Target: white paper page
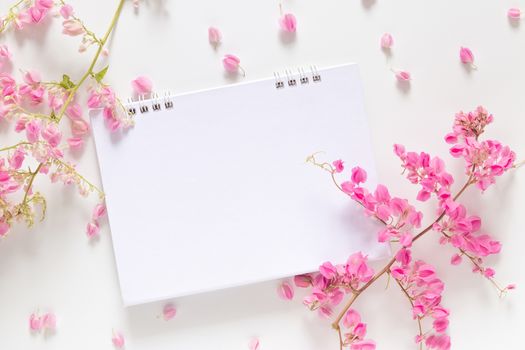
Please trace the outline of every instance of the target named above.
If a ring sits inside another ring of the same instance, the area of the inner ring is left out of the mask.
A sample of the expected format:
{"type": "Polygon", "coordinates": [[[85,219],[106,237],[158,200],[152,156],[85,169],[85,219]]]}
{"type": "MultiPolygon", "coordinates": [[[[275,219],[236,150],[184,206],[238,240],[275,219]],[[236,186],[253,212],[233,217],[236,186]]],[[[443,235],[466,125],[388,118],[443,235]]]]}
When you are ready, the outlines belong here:
{"type": "Polygon", "coordinates": [[[364,217],[360,208],[334,186],[328,173],[305,162],[306,156],[319,151],[326,152],[319,157],[328,160],[343,159],[348,168],[359,164],[368,171],[371,185],[375,184],[375,169],[363,104],[362,90],[357,65],[351,64],[320,70],[323,81],[300,86],[276,89],[274,78],[172,97],[173,109],[137,113],[135,127],[123,133],[109,134],[101,115],[93,115],[93,127],[124,305],[131,305],[241,285],[313,271],[324,261],[344,262],[351,253],[362,250],[372,258],[384,256],[388,250],[376,242],[377,227],[364,217]]]}

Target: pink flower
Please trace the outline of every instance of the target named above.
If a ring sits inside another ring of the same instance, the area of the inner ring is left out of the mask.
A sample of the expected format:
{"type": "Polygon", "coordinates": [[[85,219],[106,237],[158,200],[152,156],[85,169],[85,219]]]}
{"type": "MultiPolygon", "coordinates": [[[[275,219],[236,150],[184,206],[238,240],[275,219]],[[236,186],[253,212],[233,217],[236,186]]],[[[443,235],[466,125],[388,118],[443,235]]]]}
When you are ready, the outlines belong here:
{"type": "Polygon", "coordinates": [[[332,162],[332,164],[334,167],[334,171],[337,173],[341,173],[344,169],[344,162],[341,160],[336,160],[332,162]]]}
{"type": "Polygon", "coordinates": [[[83,147],[84,143],[84,140],[80,137],[70,137],[72,138],[68,138],[67,141],[68,145],[71,150],[77,150],[83,147]]]}
{"type": "Polygon", "coordinates": [[[61,7],[59,12],[64,19],[68,19],[72,16],[74,11],[72,6],[68,4],[66,4],[61,7]]]}
{"type": "Polygon", "coordinates": [[[106,208],[105,204],[101,203],[98,203],[93,210],[92,217],[93,220],[97,220],[105,216],[106,214],[106,208]]]}
{"type": "Polygon", "coordinates": [[[85,135],[89,132],[89,124],[83,119],[76,119],[71,121],[71,128],[72,134],[76,137],[81,137],[85,135]]]}
{"type": "Polygon", "coordinates": [[[82,110],[81,106],[77,103],[73,103],[69,105],[66,110],[66,114],[70,119],[74,120],[81,119],[82,115],[82,110]]]}
{"type": "Polygon", "coordinates": [[[394,43],[392,35],[388,33],[385,33],[381,38],[381,47],[385,49],[390,49],[394,43]]]}
{"type": "Polygon", "coordinates": [[[462,259],[461,255],[457,254],[456,254],[452,256],[451,260],[451,264],[454,265],[459,265],[461,263],[462,259]]]}
{"type": "Polygon", "coordinates": [[[352,170],[352,172],[351,179],[354,184],[358,184],[366,182],[367,178],[367,174],[365,170],[359,167],[354,167],[352,170]]]}
{"type": "Polygon", "coordinates": [[[360,340],[355,342],[350,346],[350,350],[374,350],[376,349],[376,345],[374,341],[372,340],[360,340]]]}
{"type": "Polygon", "coordinates": [[[48,123],[48,124],[45,129],[43,129],[41,133],[43,138],[49,143],[51,147],[56,147],[59,145],[62,135],[60,131],[58,129],[55,123],[48,123]]]}
{"type": "Polygon", "coordinates": [[[54,4],[53,0],[36,0],[35,2],[35,6],[43,10],[50,10],[54,5],[54,4]]]}
{"type": "Polygon", "coordinates": [[[409,72],[407,71],[397,71],[396,70],[395,75],[398,81],[405,82],[407,82],[411,80],[411,76],[409,72]]]}
{"type": "Polygon", "coordinates": [[[40,74],[36,71],[32,70],[31,71],[27,71],[24,75],[24,80],[26,83],[27,84],[33,86],[40,84],[41,80],[40,74]]]}
{"type": "Polygon", "coordinates": [[[476,67],[474,64],[474,56],[472,52],[469,48],[463,47],[461,47],[460,50],[460,59],[462,63],[471,65],[474,69],[476,67]]]}
{"type": "Polygon", "coordinates": [[[278,293],[281,298],[285,300],[292,300],[294,296],[294,290],[292,286],[288,282],[284,282],[282,283],[281,283],[278,289],[278,293]]]}
{"type": "Polygon", "coordinates": [[[9,224],[4,221],[1,221],[0,219],[0,237],[4,237],[6,235],[10,228],[9,224]]]}
{"type": "Polygon", "coordinates": [[[122,333],[114,331],[113,333],[112,342],[116,349],[121,349],[124,347],[125,343],[125,339],[122,333]]]}
{"type": "Polygon", "coordinates": [[[290,33],[295,33],[297,28],[297,23],[296,18],[293,14],[289,13],[285,13],[280,19],[279,22],[282,30],[283,30],[290,33]]]}
{"type": "Polygon", "coordinates": [[[43,328],[47,330],[54,331],[56,328],[56,317],[54,313],[48,312],[50,313],[46,313],[42,318],[42,324],[43,328]]]}
{"type": "Polygon", "coordinates": [[[215,48],[220,44],[222,39],[222,35],[218,28],[213,27],[209,27],[208,30],[208,37],[210,44],[212,44],[215,48]]]}
{"type": "Polygon", "coordinates": [[[240,70],[241,70],[243,75],[245,75],[244,71],[240,65],[240,60],[237,56],[230,54],[228,54],[223,57],[223,65],[225,70],[230,73],[236,73],[240,70]]]}
{"type": "Polygon", "coordinates": [[[11,58],[11,54],[7,46],[5,45],[0,45],[0,58],[5,59],[9,59],[11,58]]]}
{"type": "Polygon", "coordinates": [[[312,285],[312,277],[308,274],[304,274],[302,275],[298,275],[294,276],[294,283],[297,287],[302,288],[306,288],[312,285]]]}
{"type": "Polygon", "coordinates": [[[32,313],[29,318],[29,327],[31,331],[36,332],[40,331],[41,330],[43,326],[43,322],[42,318],[38,315],[34,313],[32,313]]]}
{"type": "Polygon", "coordinates": [[[98,236],[100,228],[98,222],[94,221],[87,223],[86,233],[88,237],[89,238],[93,238],[97,236],[98,236]]]}
{"type": "Polygon", "coordinates": [[[77,36],[83,34],[84,34],[85,31],[82,25],[79,21],[72,19],[67,19],[63,21],[63,33],[70,36],[77,36]]]}
{"type": "Polygon", "coordinates": [[[34,119],[30,121],[25,125],[26,132],[26,136],[29,142],[33,143],[38,141],[40,135],[41,127],[40,122],[41,121],[34,119]]]}
{"type": "Polygon", "coordinates": [[[507,13],[507,14],[510,19],[514,19],[514,20],[522,18],[521,17],[521,10],[518,8],[510,8],[507,13]]]}
{"type": "Polygon", "coordinates": [[[255,337],[251,339],[248,345],[249,350],[259,350],[260,348],[260,342],[258,338],[255,337]]]}
{"type": "Polygon", "coordinates": [[[28,9],[28,13],[32,23],[39,23],[42,19],[44,17],[45,13],[44,11],[35,6],[33,6],[28,9]]]}
{"type": "Polygon", "coordinates": [[[25,158],[25,154],[26,154],[23,148],[19,147],[15,151],[9,158],[9,164],[12,168],[16,170],[20,169],[22,165],[25,158]]]}
{"type": "Polygon", "coordinates": [[[346,313],[343,319],[343,325],[347,328],[349,329],[353,327],[361,322],[361,318],[359,313],[355,310],[350,308],[346,313]]]}
{"type": "Polygon", "coordinates": [[[176,315],[177,312],[175,307],[173,304],[169,303],[170,304],[166,304],[163,308],[163,319],[167,321],[173,319],[176,315]]]}
{"type": "Polygon", "coordinates": [[[147,94],[151,93],[152,89],[152,83],[150,79],[144,76],[140,76],[135,79],[131,82],[134,91],[136,94],[141,95],[147,94]]]}

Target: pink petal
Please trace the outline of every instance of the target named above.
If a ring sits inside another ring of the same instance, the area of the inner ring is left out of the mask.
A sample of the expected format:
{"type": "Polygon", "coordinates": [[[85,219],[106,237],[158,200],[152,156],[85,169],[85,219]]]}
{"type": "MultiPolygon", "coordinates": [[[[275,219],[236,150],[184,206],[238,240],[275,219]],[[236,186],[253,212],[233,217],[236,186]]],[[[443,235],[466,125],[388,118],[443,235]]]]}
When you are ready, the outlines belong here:
{"type": "Polygon", "coordinates": [[[510,8],[507,13],[508,17],[511,19],[520,19],[521,17],[521,10],[518,8],[510,8]]]}
{"type": "Polygon", "coordinates": [[[285,300],[292,300],[294,296],[294,290],[292,286],[287,282],[282,282],[278,289],[278,293],[281,298],[285,300]]]}
{"type": "Polygon", "coordinates": [[[451,260],[451,264],[454,265],[458,265],[460,264],[462,260],[462,256],[458,254],[454,254],[456,255],[452,256],[451,260]]]}
{"type": "Polygon", "coordinates": [[[344,163],[343,161],[339,159],[332,162],[332,164],[336,173],[339,173],[343,171],[344,169],[344,163]]]}
{"type": "Polygon", "coordinates": [[[402,82],[407,82],[411,80],[411,76],[409,72],[405,71],[399,71],[395,72],[395,75],[398,80],[402,82]]]}
{"type": "Polygon", "coordinates": [[[218,28],[213,27],[209,27],[208,30],[208,35],[209,41],[212,45],[216,46],[221,43],[222,37],[221,33],[218,28]]]}
{"type": "Polygon", "coordinates": [[[296,18],[293,14],[289,13],[287,13],[282,16],[280,20],[280,25],[282,29],[283,30],[287,32],[293,33],[296,32],[297,28],[297,22],[296,18]]]}
{"type": "Polygon", "coordinates": [[[9,59],[11,58],[11,54],[7,46],[5,45],[1,45],[0,48],[0,58],[9,59]]]}
{"type": "Polygon", "coordinates": [[[0,237],[2,237],[6,235],[10,228],[9,224],[3,221],[0,221],[0,237]]]}
{"type": "Polygon", "coordinates": [[[36,314],[34,313],[33,312],[30,316],[29,321],[29,326],[31,331],[39,331],[42,329],[43,323],[42,318],[36,314]]]}
{"type": "Polygon", "coordinates": [[[461,47],[460,50],[460,59],[462,63],[468,64],[472,64],[474,61],[474,56],[472,52],[469,48],[463,47],[461,47]]]}
{"type": "Polygon", "coordinates": [[[140,76],[138,77],[132,81],[132,86],[135,92],[136,93],[140,95],[145,94],[151,93],[152,89],[152,83],[150,79],[144,76],[140,76]]]}
{"type": "Polygon", "coordinates": [[[53,331],[56,327],[56,318],[55,314],[50,312],[51,313],[46,313],[43,317],[43,322],[42,320],[43,326],[43,328],[53,331]]]}
{"type": "Polygon", "coordinates": [[[67,4],[66,4],[61,7],[59,12],[64,19],[68,19],[72,14],[73,16],[73,8],[71,5],[67,4]]]}
{"type": "MultiPolygon", "coordinates": [[[[230,54],[226,54],[223,58],[222,62],[225,70],[230,73],[235,73],[239,71],[239,69],[243,69],[240,66],[240,60],[237,56],[230,54]]],[[[244,72],[243,70],[243,74],[244,76],[244,72]]]]}
{"type": "Polygon", "coordinates": [[[105,204],[101,203],[100,203],[95,206],[95,207],[92,214],[92,218],[93,220],[97,220],[106,215],[106,208],[105,204]]]}
{"type": "Polygon", "coordinates": [[[94,221],[87,223],[86,233],[88,237],[89,238],[93,238],[99,235],[99,226],[98,222],[94,221]]]}
{"type": "Polygon", "coordinates": [[[258,338],[252,338],[249,343],[248,346],[249,350],[259,350],[260,348],[260,342],[258,338]]]}
{"type": "Polygon", "coordinates": [[[385,49],[390,49],[392,46],[394,41],[392,35],[388,33],[385,33],[381,38],[381,47],[385,49]]]}
{"type": "Polygon", "coordinates": [[[84,140],[80,137],[71,137],[66,140],[70,149],[73,150],[77,150],[82,148],[84,144],[84,140]]]}
{"type": "Polygon", "coordinates": [[[122,349],[124,347],[125,343],[125,339],[122,333],[118,332],[119,331],[115,332],[115,330],[113,333],[112,342],[114,346],[118,349],[122,349]]]}
{"type": "Polygon", "coordinates": [[[163,308],[163,316],[166,321],[173,319],[176,315],[177,312],[175,307],[174,305],[170,303],[171,304],[166,304],[163,308]]]}

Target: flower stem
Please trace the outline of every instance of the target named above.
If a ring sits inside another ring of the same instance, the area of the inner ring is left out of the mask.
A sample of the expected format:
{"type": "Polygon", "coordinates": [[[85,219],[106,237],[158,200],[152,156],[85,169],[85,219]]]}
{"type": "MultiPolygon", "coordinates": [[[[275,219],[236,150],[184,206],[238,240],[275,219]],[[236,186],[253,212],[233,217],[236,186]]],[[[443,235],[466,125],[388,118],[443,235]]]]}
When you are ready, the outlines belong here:
{"type": "Polygon", "coordinates": [[[105,34],[98,44],[98,48],[92,61],[88,69],[77,84],[73,88],[70,92],[64,104],[60,110],[57,116],[57,123],[59,123],[63,116],[69,104],[70,104],[79,88],[80,88],[88,77],[94,73],[93,70],[107,41],[117,22],[122,10],[125,0],[120,0],[117,9],[107,30],[105,34]]]}

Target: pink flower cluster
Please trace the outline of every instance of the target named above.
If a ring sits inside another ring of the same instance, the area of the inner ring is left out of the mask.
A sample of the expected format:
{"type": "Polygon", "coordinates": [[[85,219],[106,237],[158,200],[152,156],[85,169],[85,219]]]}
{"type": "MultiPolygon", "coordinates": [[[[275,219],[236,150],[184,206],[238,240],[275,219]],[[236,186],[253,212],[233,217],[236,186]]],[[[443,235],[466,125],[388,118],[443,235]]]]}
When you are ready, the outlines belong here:
{"type": "Polygon", "coordinates": [[[491,140],[478,141],[478,137],[484,132],[485,127],[493,121],[493,115],[488,113],[486,109],[480,106],[475,110],[468,113],[460,112],[456,114],[452,132],[445,136],[446,142],[453,145],[450,149],[450,154],[454,157],[458,158],[462,157],[466,163],[466,171],[467,175],[472,176],[474,181],[481,190],[486,190],[491,184],[495,183],[495,178],[501,175],[512,168],[516,157],[515,153],[507,146],[502,145],[499,141],[491,140]]]}
{"type": "Polygon", "coordinates": [[[312,287],[312,293],[304,299],[303,303],[312,310],[318,310],[321,316],[329,317],[332,313],[333,307],[337,306],[346,294],[355,292],[362,284],[367,282],[373,277],[374,271],[367,265],[367,257],[358,252],[349,257],[345,264],[334,265],[330,262],[326,262],[320,266],[319,274],[308,274],[295,276],[294,281],[297,286],[303,288],[312,287]]]}
{"type": "Polygon", "coordinates": [[[359,167],[353,168],[350,180],[346,181],[341,184],[341,189],[365,208],[365,213],[375,217],[386,225],[378,234],[378,242],[394,241],[399,242],[406,247],[411,246],[413,235],[413,228],[420,228],[423,214],[415,209],[406,199],[391,196],[385,185],[378,184],[373,194],[359,184],[366,182],[367,176],[365,171],[359,167]]]}
{"type": "Polygon", "coordinates": [[[7,26],[8,22],[12,19],[15,28],[19,30],[24,28],[27,24],[36,24],[42,22],[49,13],[54,6],[53,0],[36,0],[28,6],[17,13],[14,18],[4,18],[0,19],[0,31],[7,26]]]}
{"type": "Polygon", "coordinates": [[[361,316],[356,310],[352,309],[348,309],[343,319],[343,326],[348,330],[344,334],[344,338],[343,345],[350,348],[350,350],[376,350],[376,343],[372,340],[365,339],[367,330],[367,325],[361,321],[361,316]]]}
{"type": "Polygon", "coordinates": [[[103,116],[107,127],[114,132],[122,127],[126,128],[131,126],[132,122],[130,118],[123,117],[120,112],[120,103],[111,87],[107,86],[98,86],[91,89],[89,95],[87,104],[90,109],[103,109],[103,116]]]}
{"type": "Polygon", "coordinates": [[[392,276],[396,279],[405,292],[411,303],[413,318],[418,320],[421,323],[424,318],[431,318],[433,321],[432,326],[434,332],[421,332],[416,338],[417,343],[424,342],[429,349],[449,350],[451,345],[449,336],[445,334],[449,324],[448,317],[450,312],[441,305],[441,295],[444,289],[444,283],[437,277],[434,267],[421,260],[412,261],[411,252],[409,249],[403,248],[395,256],[396,263],[391,267],[390,272],[392,276]]]}
{"type": "Polygon", "coordinates": [[[36,333],[42,331],[54,331],[56,327],[56,317],[54,313],[50,312],[41,315],[38,313],[32,313],[29,318],[29,330],[36,333]]]}

